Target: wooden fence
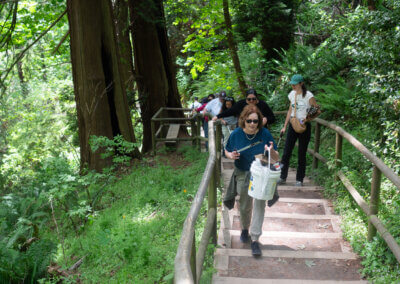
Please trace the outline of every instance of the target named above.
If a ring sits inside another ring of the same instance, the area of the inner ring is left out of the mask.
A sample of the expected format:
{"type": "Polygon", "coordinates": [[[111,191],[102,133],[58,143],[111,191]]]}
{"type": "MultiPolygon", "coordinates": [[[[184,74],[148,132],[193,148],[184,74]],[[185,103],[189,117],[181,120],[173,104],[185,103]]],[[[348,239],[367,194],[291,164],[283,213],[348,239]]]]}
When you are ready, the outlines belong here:
{"type": "Polygon", "coordinates": [[[209,130],[208,135],[209,158],[200,184],[198,190],[184,224],[180,241],[175,260],[175,272],[174,279],[175,283],[198,283],[201,276],[205,256],[210,239],[216,246],[217,242],[217,187],[220,186],[221,174],[221,142],[222,134],[220,121],[208,121],[209,130]],[[195,225],[201,208],[207,191],[208,191],[208,200],[207,221],[201,239],[199,246],[196,253],[195,240],[195,225]]]}
{"type": "MultiPolygon", "coordinates": [[[[355,201],[367,216],[369,221],[368,228],[368,241],[372,240],[378,231],[387,244],[399,263],[400,263],[400,247],[377,216],[379,208],[379,201],[381,178],[382,173],[400,190],[400,177],[381,160],[371,152],[360,142],[353,136],[338,126],[322,119],[315,118],[314,149],[307,150],[313,157],[312,169],[317,169],[319,160],[325,164],[329,161],[319,153],[319,148],[321,144],[321,125],[326,126],[336,132],[335,158],[336,170],[334,179],[341,180],[355,201]],[[373,164],[373,169],[371,187],[371,196],[369,204],[364,200],[340,169],[341,165],[343,137],[373,164]]],[[[206,249],[211,237],[215,245],[216,242],[216,191],[217,185],[220,181],[221,169],[221,126],[219,122],[209,121],[209,147],[210,153],[207,165],[200,185],[185,222],[175,260],[175,269],[174,282],[179,284],[184,283],[198,283],[200,278],[206,249]],[[207,190],[208,187],[208,216],[206,225],[197,253],[195,246],[195,224],[207,190]]],[[[192,135],[192,139],[200,144],[200,139],[192,135]]],[[[278,115],[286,114],[286,111],[274,112],[278,115]]],[[[200,129],[199,122],[196,131],[200,129]]]]}

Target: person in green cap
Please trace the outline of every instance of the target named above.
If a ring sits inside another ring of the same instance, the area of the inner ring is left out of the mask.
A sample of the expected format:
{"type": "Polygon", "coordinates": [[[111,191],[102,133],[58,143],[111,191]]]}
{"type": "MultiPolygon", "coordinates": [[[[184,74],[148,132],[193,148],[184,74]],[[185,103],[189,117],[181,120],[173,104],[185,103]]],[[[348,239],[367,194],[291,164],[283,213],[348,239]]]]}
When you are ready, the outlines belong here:
{"type": "Polygon", "coordinates": [[[311,119],[307,117],[308,110],[312,107],[319,108],[313,94],[306,89],[303,76],[299,74],[295,74],[289,83],[292,87],[292,91],[289,93],[288,97],[290,101],[290,105],[283,128],[280,130],[282,136],[286,132],[287,127],[288,129],[287,136],[285,144],[284,151],[281,162],[283,166],[278,184],[285,184],[288,173],[290,158],[297,139],[299,140],[298,153],[298,163],[296,175],[296,181],[295,186],[302,186],[306,168],[306,154],[311,135],[311,126],[309,122],[311,119]],[[306,124],[306,130],[301,133],[297,133],[289,122],[291,117],[297,117],[301,124],[306,124]]]}

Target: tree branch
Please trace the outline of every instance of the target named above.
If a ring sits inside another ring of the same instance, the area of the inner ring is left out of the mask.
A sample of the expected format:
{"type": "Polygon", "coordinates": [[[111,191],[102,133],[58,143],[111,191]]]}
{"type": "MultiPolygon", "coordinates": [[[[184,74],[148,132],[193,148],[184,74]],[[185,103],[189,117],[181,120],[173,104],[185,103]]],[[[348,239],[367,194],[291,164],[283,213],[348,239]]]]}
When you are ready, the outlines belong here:
{"type": "Polygon", "coordinates": [[[70,30],[68,30],[66,34],[62,37],[60,41],[52,52],[52,55],[54,55],[58,50],[65,40],[66,40],[70,33],[70,30]]]}
{"type": "Polygon", "coordinates": [[[5,77],[6,79],[8,75],[16,64],[20,61],[26,52],[35,44],[57,24],[67,12],[67,10],[65,10],[46,30],[42,32],[38,38],[30,44],[20,53],[16,59],[8,69],[5,74],[2,78],[0,76],[0,83],[4,89],[5,86],[4,83],[5,77]]]}
{"type": "MultiPolygon", "coordinates": [[[[20,0],[16,0],[15,3],[11,4],[11,8],[9,13],[1,28],[1,32],[2,32],[7,22],[11,15],[12,15],[12,20],[11,25],[7,32],[5,34],[0,41],[0,48],[3,48],[5,44],[9,44],[8,43],[11,38],[12,32],[14,31],[16,24],[17,15],[18,5],[18,1],[20,0]]],[[[2,6],[2,10],[3,8],[5,6],[2,6]]]]}

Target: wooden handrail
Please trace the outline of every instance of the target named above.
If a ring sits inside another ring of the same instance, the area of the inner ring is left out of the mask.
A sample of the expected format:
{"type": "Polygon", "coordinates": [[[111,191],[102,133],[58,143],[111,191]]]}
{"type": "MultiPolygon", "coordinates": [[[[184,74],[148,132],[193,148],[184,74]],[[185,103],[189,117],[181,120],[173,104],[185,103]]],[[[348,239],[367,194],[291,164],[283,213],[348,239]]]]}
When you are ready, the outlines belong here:
{"type": "MultiPolygon", "coordinates": [[[[332,123],[316,117],[315,122],[316,122],[315,141],[316,146],[314,150],[310,149],[306,150],[315,158],[326,164],[328,160],[322,156],[317,152],[320,145],[320,132],[319,125],[323,125],[335,131],[336,132],[335,163],[338,169],[342,164],[338,161],[342,156],[342,138],[344,138],[368,159],[374,165],[373,170],[373,175],[371,185],[371,196],[369,205],[360,195],[342,171],[337,170],[335,176],[340,179],[355,201],[367,216],[369,221],[368,228],[368,239],[370,242],[377,232],[379,232],[397,260],[400,264],[400,247],[393,237],[385,227],[380,219],[376,216],[378,213],[379,196],[381,179],[381,173],[383,173],[396,187],[400,189],[400,177],[379,158],[370,151],[359,141],[353,136],[338,126],[332,123]]],[[[317,163],[313,161],[313,168],[317,168],[317,163]]]]}
{"type": "Polygon", "coordinates": [[[381,160],[370,151],[360,142],[353,136],[344,130],[340,127],[334,124],[319,118],[315,118],[315,122],[319,123],[325,126],[330,128],[341,135],[348,141],[360,152],[369,160],[375,165],[379,168],[379,169],[396,187],[400,189],[400,177],[381,160]]]}
{"type": "Polygon", "coordinates": [[[205,254],[210,238],[216,243],[216,211],[217,201],[216,186],[219,182],[220,178],[220,172],[219,168],[221,163],[221,141],[216,139],[216,137],[221,137],[221,121],[208,121],[209,131],[208,136],[209,146],[209,156],[203,176],[197,192],[183,226],[182,233],[174,263],[174,282],[179,284],[184,283],[197,283],[200,278],[205,254]],[[195,250],[195,225],[206,194],[208,187],[208,215],[206,224],[197,254],[195,250]],[[213,129],[216,125],[216,131],[213,129]],[[195,263],[193,264],[193,259],[195,263]]]}

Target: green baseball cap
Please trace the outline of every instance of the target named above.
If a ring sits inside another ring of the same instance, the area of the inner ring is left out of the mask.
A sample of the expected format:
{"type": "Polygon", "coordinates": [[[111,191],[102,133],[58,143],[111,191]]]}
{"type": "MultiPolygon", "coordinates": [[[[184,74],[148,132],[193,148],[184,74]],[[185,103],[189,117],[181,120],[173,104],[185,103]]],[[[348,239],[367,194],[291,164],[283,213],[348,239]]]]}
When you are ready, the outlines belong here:
{"type": "Polygon", "coordinates": [[[304,80],[303,76],[299,74],[294,74],[296,75],[293,75],[290,82],[289,83],[290,85],[294,85],[298,84],[302,82],[304,82],[304,80]]]}

